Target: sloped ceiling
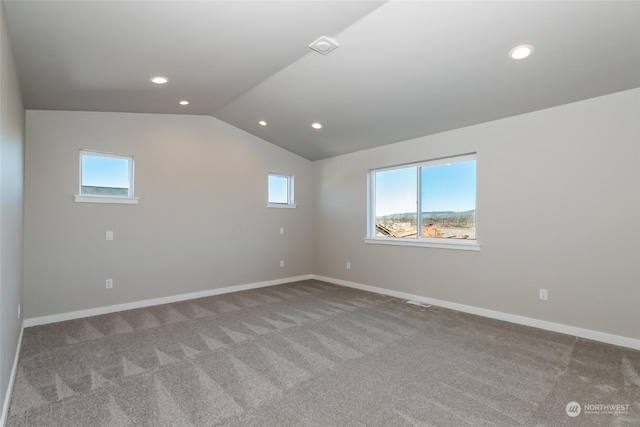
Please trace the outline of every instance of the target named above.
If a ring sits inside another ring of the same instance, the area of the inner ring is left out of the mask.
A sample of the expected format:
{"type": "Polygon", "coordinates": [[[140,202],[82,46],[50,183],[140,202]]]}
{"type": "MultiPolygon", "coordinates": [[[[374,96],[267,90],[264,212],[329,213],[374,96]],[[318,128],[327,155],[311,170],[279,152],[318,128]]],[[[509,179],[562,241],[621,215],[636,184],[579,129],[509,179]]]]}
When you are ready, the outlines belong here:
{"type": "Polygon", "coordinates": [[[26,109],[80,110],[211,115],[306,158],[315,160],[590,98],[640,86],[640,2],[406,1],[171,1],[33,1],[11,0],[4,2],[26,109]],[[323,34],[341,43],[335,51],[325,56],[309,49],[308,44],[323,34]],[[532,44],[535,49],[532,57],[517,62],[508,57],[508,52],[518,44],[532,44]],[[153,85],[148,79],[156,74],[171,79],[165,86],[153,85]],[[322,130],[312,130],[311,122],[322,122],[322,130]],[[177,103],[185,98],[191,102],[185,108],[177,103]],[[259,126],[258,120],[267,120],[268,126],[259,126]]]}

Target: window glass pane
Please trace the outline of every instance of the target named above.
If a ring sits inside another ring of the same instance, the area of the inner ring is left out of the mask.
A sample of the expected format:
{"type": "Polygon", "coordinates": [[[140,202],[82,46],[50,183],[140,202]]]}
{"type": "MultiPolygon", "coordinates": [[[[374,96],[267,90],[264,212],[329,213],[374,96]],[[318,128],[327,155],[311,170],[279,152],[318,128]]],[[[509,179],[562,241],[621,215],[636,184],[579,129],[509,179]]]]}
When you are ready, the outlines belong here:
{"type": "Polygon", "coordinates": [[[289,177],[276,175],[269,175],[268,180],[268,203],[274,203],[289,204],[289,177]]]}
{"type": "Polygon", "coordinates": [[[476,239],[475,214],[476,210],[476,160],[468,160],[444,164],[440,164],[421,168],[421,185],[422,237],[476,239]]]}
{"type": "Polygon", "coordinates": [[[98,155],[82,154],[81,159],[82,163],[81,168],[81,194],[96,195],[101,195],[130,196],[130,179],[129,175],[131,159],[98,155]]]}
{"type": "Polygon", "coordinates": [[[383,237],[417,238],[417,167],[411,167],[384,171],[375,172],[375,214],[376,228],[375,235],[383,237]]]}

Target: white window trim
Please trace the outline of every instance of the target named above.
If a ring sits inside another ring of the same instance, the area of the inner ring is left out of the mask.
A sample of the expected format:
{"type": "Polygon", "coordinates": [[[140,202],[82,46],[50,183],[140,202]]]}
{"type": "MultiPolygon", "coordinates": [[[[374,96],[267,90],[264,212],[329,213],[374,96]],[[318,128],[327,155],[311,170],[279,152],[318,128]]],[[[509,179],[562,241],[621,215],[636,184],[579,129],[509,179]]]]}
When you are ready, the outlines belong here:
{"type": "Polygon", "coordinates": [[[295,204],[275,203],[267,203],[267,207],[272,208],[284,208],[294,209],[298,206],[295,204]]]}
{"type": "Polygon", "coordinates": [[[424,247],[428,248],[447,249],[474,251],[478,251],[481,249],[481,245],[476,240],[456,239],[435,239],[431,238],[421,239],[408,239],[384,237],[376,237],[372,238],[363,238],[364,242],[368,244],[374,244],[402,246],[424,247]]]}
{"type": "Polygon", "coordinates": [[[269,188],[267,182],[267,207],[272,208],[288,208],[290,209],[298,207],[294,200],[294,176],[285,174],[268,172],[268,177],[273,176],[287,178],[288,187],[287,190],[287,195],[288,203],[277,203],[269,202],[269,188]]]}
{"type": "Polygon", "coordinates": [[[133,156],[121,154],[97,151],[85,149],[81,149],[79,152],[79,170],[78,193],[74,196],[75,202],[84,203],[122,204],[139,204],[139,198],[134,196],[134,184],[135,160],[133,156]],[[115,158],[120,158],[129,160],[129,195],[127,196],[90,195],[82,194],[82,154],[87,154],[115,158]]]}
{"type": "Polygon", "coordinates": [[[136,197],[114,196],[90,195],[74,195],[75,202],[88,203],[100,203],[123,204],[138,204],[140,199],[136,197]]]}
{"type": "MultiPolygon", "coordinates": [[[[399,246],[405,246],[460,250],[475,251],[480,251],[481,247],[478,237],[477,182],[476,178],[476,240],[461,239],[427,238],[424,237],[412,239],[389,237],[380,237],[375,235],[375,216],[374,212],[375,202],[375,174],[382,171],[400,169],[406,167],[414,167],[419,168],[425,166],[433,166],[442,164],[472,160],[476,160],[476,176],[477,178],[477,153],[466,153],[466,154],[451,156],[425,161],[398,165],[369,170],[368,177],[367,236],[363,239],[365,244],[375,244],[399,246]]],[[[418,223],[422,223],[421,209],[417,209],[418,223]]],[[[418,184],[417,189],[417,194],[420,194],[420,175],[418,172],[417,177],[418,184]]]]}

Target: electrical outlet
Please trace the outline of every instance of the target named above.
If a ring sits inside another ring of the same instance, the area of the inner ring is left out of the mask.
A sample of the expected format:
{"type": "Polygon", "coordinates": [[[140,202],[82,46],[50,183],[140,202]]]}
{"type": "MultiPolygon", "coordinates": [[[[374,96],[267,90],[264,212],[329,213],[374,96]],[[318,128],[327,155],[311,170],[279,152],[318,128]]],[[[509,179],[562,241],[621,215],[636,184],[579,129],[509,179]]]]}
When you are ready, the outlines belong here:
{"type": "Polygon", "coordinates": [[[280,233],[280,235],[284,235],[284,227],[281,227],[279,231],[280,233]]]}
{"type": "Polygon", "coordinates": [[[111,241],[114,240],[114,232],[112,231],[106,231],[106,239],[107,241],[111,241]]]}
{"type": "Polygon", "coordinates": [[[280,267],[284,267],[284,260],[280,260],[280,267]]]}
{"type": "Polygon", "coordinates": [[[106,279],[105,284],[106,289],[112,289],[113,287],[113,279],[106,279]]]}
{"type": "Polygon", "coordinates": [[[548,290],[546,289],[541,289],[543,288],[539,289],[539,299],[544,301],[548,300],[548,290]]]}
{"type": "Polygon", "coordinates": [[[346,269],[349,270],[351,269],[351,264],[352,263],[348,262],[346,264],[346,269]]]}

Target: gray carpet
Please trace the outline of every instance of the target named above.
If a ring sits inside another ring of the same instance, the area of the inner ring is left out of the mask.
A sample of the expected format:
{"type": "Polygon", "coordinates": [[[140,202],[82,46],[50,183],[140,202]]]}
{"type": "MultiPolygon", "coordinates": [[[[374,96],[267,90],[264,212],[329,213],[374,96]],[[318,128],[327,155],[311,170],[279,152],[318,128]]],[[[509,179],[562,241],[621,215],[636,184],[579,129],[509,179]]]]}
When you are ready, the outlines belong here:
{"type": "Polygon", "coordinates": [[[311,280],[29,328],[25,330],[8,422],[10,426],[452,426],[640,426],[640,352],[438,308],[413,306],[397,299],[311,280]],[[566,405],[574,400],[580,404],[582,412],[576,417],[567,416],[566,405]],[[597,406],[616,403],[618,412],[597,406]]]}

